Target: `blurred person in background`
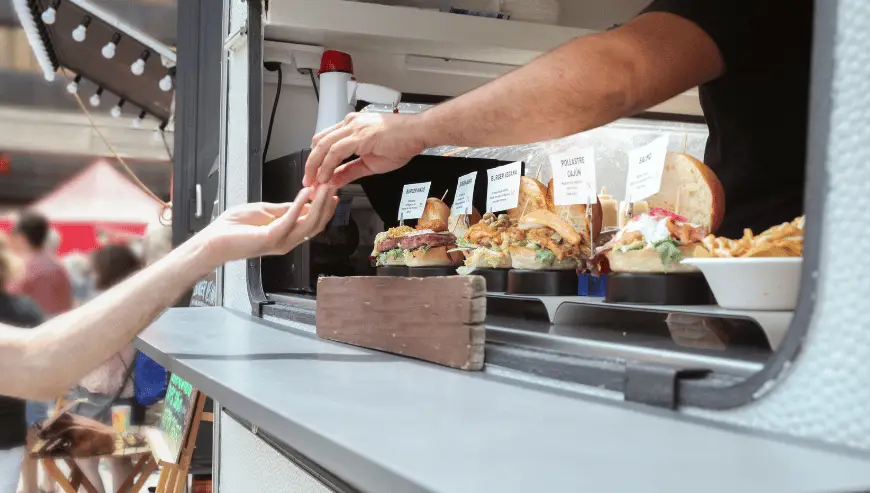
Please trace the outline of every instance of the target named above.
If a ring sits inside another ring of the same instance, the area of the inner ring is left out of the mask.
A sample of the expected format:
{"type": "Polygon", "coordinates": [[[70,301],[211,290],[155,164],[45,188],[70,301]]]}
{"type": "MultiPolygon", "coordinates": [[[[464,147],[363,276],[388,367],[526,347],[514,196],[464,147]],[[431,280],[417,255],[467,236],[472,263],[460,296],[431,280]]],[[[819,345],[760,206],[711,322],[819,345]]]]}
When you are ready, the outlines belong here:
{"type": "MultiPolygon", "coordinates": [[[[122,350],[112,356],[101,365],[83,378],[67,397],[68,402],[81,401],[73,407],[72,412],[104,423],[111,426],[111,407],[119,405],[133,406],[133,364],[135,352],[132,344],[127,344],[122,350]]],[[[128,246],[111,244],[102,247],[91,254],[91,271],[96,295],[113,287],[131,276],[141,268],[140,260],[128,246]]],[[[99,458],[77,459],[78,463],[85,475],[100,493],[108,490],[102,482],[99,472],[99,458]]],[[[132,469],[132,462],[127,458],[107,458],[113,479],[113,485],[116,489],[125,479],[132,469]]]]}
{"type": "MultiPolygon", "coordinates": [[[[48,220],[40,214],[32,212],[23,212],[15,222],[11,238],[13,248],[23,262],[23,273],[9,288],[9,293],[29,297],[49,319],[73,308],[72,287],[65,270],[55,257],[59,242],[59,234],[51,239],[51,230],[48,220]]],[[[53,406],[53,401],[28,401],[26,416],[29,427],[27,443],[32,444],[35,438],[32,426],[48,418],[49,408],[53,406]]],[[[38,461],[25,457],[21,467],[24,489],[23,493],[37,493],[38,461]]],[[[51,491],[53,487],[48,480],[44,480],[43,491],[51,491]]]]}
{"type": "MultiPolygon", "coordinates": [[[[0,493],[15,493],[18,487],[20,467],[26,454],[27,432],[28,424],[26,418],[26,400],[0,396],[0,493]]],[[[20,268],[20,261],[12,251],[5,233],[0,232],[0,322],[21,328],[32,328],[42,323],[43,317],[37,306],[28,298],[10,294],[6,289],[17,275],[20,268]]],[[[26,489],[24,493],[32,493],[26,489]]]]}
{"type": "Polygon", "coordinates": [[[61,260],[61,262],[66,271],[72,287],[73,302],[74,306],[79,306],[89,300],[92,296],[93,290],[89,259],[87,255],[79,252],[66,254],[61,260]]]}

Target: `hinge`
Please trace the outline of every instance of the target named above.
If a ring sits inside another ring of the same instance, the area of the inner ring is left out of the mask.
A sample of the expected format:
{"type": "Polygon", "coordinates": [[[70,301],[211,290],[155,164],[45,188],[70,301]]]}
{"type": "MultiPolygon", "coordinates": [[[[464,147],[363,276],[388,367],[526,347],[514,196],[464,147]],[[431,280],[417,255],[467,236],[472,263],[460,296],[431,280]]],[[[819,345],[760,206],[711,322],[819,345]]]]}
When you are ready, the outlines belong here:
{"type": "Polygon", "coordinates": [[[248,21],[245,21],[241,26],[230,34],[226,39],[224,43],[224,49],[228,55],[232,54],[236,50],[245,43],[247,42],[248,32],[248,21]]]}
{"type": "Polygon", "coordinates": [[[681,380],[704,378],[711,372],[707,369],[685,369],[663,366],[643,364],[630,364],[626,366],[624,393],[624,400],[670,409],[676,409],[679,403],[679,386],[681,380]]]}

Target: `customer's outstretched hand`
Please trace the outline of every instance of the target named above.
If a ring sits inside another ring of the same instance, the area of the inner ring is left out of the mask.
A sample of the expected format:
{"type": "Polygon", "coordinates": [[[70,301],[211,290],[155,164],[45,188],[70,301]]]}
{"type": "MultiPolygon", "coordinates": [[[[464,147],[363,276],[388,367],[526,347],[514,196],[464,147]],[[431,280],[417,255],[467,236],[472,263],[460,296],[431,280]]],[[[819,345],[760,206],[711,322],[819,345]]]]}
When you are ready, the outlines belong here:
{"type": "Polygon", "coordinates": [[[228,209],[198,235],[208,251],[208,255],[219,263],[246,258],[285,254],[300,244],[321,232],[333,216],[338,200],[334,195],[335,189],[328,186],[320,186],[315,189],[305,187],[297,196],[294,202],[281,204],[259,203],[245,204],[228,209]]]}

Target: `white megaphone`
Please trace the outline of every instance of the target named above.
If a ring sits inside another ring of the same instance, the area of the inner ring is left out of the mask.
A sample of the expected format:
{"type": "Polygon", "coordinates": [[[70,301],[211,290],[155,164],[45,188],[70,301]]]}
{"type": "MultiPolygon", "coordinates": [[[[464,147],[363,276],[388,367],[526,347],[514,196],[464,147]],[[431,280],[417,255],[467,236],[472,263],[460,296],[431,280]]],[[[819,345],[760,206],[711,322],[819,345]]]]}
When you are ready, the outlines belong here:
{"type": "Polygon", "coordinates": [[[319,72],[320,84],[320,92],[316,133],[332,126],[340,122],[350,113],[354,112],[357,101],[362,100],[371,103],[390,104],[396,107],[401,99],[401,92],[382,86],[358,82],[354,77],[352,59],[349,54],[333,50],[328,50],[323,53],[319,72]]]}

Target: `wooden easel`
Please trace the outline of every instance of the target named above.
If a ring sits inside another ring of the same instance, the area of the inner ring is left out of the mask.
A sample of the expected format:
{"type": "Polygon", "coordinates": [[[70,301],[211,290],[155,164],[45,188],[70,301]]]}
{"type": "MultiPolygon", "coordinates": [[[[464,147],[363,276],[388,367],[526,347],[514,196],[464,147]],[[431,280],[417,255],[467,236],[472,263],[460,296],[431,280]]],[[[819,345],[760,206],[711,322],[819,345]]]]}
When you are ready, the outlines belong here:
{"type": "Polygon", "coordinates": [[[198,393],[192,418],[178,457],[172,455],[161,434],[155,429],[149,430],[146,435],[154,457],[160,468],[160,473],[156,493],[183,493],[187,485],[187,479],[201,421],[213,422],[213,413],[204,412],[205,395],[198,393]]]}

